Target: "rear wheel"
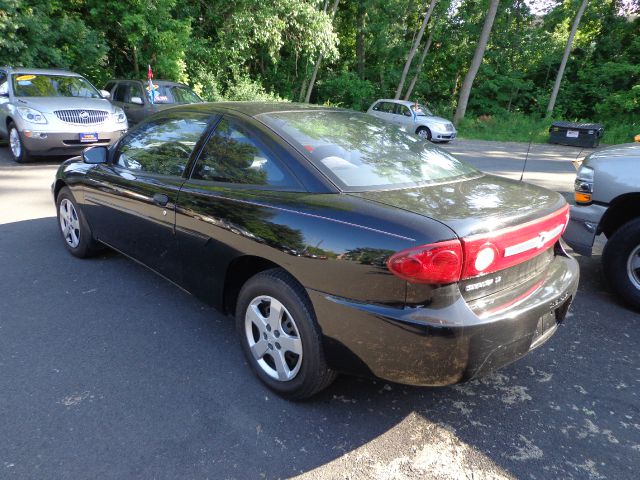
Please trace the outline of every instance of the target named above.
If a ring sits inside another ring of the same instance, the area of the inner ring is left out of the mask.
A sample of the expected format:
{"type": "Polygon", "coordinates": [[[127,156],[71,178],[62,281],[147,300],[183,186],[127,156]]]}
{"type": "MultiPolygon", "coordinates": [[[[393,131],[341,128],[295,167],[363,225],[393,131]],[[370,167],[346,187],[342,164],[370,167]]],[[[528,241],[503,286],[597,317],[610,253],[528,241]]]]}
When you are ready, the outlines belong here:
{"type": "Polygon", "coordinates": [[[608,239],[602,257],[604,273],[615,291],[634,308],[640,310],[640,219],[635,219],[623,225],[608,239]]]}
{"type": "Polygon", "coordinates": [[[281,269],[273,269],[259,273],[246,282],[239,295],[236,311],[236,325],[242,346],[250,365],[259,378],[270,388],[285,398],[298,400],[310,397],[328,386],[335,379],[335,373],[328,368],[322,347],[320,330],[315,319],[312,307],[304,289],[289,275],[281,269]]]}
{"type": "Polygon", "coordinates": [[[12,122],[8,124],[9,140],[9,145],[13,160],[18,163],[26,163],[31,160],[28,153],[25,148],[20,135],[15,124],[12,122]]]}
{"type": "Polygon", "coordinates": [[[420,127],[416,130],[416,134],[420,137],[427,140],[431,140],[432,139],[432,135],[430,131],[427,127],[420,127]]]}
{"type": "Polygon", "coordinates": [[[58,194],[56,201],[58,222],[65,246],[70,253],[80,258],[84,258],[93,255],[99,248],[98,243],[93,239],[92,232],[74,198],[71,192],[67,187],[63,187],[58,194]]]}

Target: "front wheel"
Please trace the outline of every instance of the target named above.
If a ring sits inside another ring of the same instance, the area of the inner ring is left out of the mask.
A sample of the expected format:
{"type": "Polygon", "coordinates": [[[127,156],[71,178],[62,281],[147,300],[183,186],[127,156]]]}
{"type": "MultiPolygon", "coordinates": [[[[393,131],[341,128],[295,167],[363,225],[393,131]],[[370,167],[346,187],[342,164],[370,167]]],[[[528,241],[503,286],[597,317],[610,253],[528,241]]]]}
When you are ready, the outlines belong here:
{"type": "Polygon", "coordinates": [[[328,386],[335,379],[335,374],[327,365],[322,347],[320,330],[316,322],[312,307],[303,287],[284,271],[279,269],[273,269],[259,273],[246,282],[239,295],[236,311],[236,326],[244,352],[253,370],[266,385],[280,395],[291,400],[300,400],[310,397],[328,386]]]}
{"type": "Polygon", "coordinates": [[[65,246],[70,253],[80,258],[84,258],[93,255],[99,248],[97,242],[93,239],[92,232],[74,198],[71,192],[67,187],[63,187],[56,198],[57,216],[61,234],[63,238],[65,246]]]}
{"type": "Polygon", "coordinates": [[[20,163],[26,163],[30,161],[30,158],[24,146],[18,130],[15,124],[11,122],[8,127],[9,137],[9,144],[12,157],[15,162],[20,163]]]}
{"type": "Polygon", "coordinates": [[[634,308],[640,311],[640,219],[635,219],[623,225],[608,239],[602,257],[604,273],[615,292],[634,308]]]}
{"type": "Polygon", "coordinates": [[[420,137],[426,140],[430,140],[432,139],[432,135],[430,131],[427,127],[420,127],[416,130],[416,134],[420,137]]]}

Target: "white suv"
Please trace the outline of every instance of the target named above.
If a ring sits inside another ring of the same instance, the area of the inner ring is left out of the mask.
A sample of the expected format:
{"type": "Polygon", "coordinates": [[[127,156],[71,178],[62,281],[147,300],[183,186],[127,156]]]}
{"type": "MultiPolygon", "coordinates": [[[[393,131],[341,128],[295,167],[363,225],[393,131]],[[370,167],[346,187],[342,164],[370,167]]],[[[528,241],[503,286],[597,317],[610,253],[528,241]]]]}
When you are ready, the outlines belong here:
{"type": "Polygon", "coordinates": [[[457,132],[452,122],[446,119],[436,116],[426,107],[416,102],[388,99],[379,99],[372,104],[367,111],[367,113],[382,119],[401,125],[411,132],[415,132],[419,136],[432,141],[446,143],[456,138],[457,132]]]}
{"type": "Polygon", "coordinates": [[[50,155],[75,155],[81,153],[84,148],[91,145],[107,146],[119,139],[129,126],[123,109],[114,106],[106,99],[108,92],[100,92],[90,82],[80,75],[72,72],[60,70],[29,69],[4,67],[0,69],[0,136],[9,139],[10,150],[14,160],[19,163],[28,162],[32,157],[50,155]]]}

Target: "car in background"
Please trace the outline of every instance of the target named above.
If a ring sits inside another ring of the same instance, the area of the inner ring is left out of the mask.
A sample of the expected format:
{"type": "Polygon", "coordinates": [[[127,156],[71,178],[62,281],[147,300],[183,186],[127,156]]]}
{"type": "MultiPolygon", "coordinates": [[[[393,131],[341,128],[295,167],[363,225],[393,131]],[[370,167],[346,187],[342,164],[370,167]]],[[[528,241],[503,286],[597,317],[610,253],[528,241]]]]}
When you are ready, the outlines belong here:
{"type": "Polygon", "coordinates": [[[395,123],[425,139],[435,142],[447,143],[457,137],[457,132],[452,122],[446,119],[434,115],[427,107],[416,102],[388,99],[379,99],[370,106],[367,113],[387,121],[395,123]]]}
{"type": "Polygon", "coordinates": [[[111,104],[106,98],[108,93],[99,91],[84,77],[76,73],[63,70],[35,69],[3,67],[0,70],[0,136],[8,139],[12,158],[19,163],[27,162],[38,156],[63,155],[71,156],[80,154],[87,145],[107,146],[119,139],[128,127],[126,117],[122,109],[111,104]]]}
{"type": "Polygon", "coordinates": [[[204,102],[191,88],[183,84],[164,80],[153,80],[154,90],[154,99],[152,103],[147,81],[129,80],[110,80],[103,88],[110,93],[112,103],[124,110],[130,125],[135,125],[147,117],[159,111],[177,105],[204,102]]]}
{"type": "Polygon", "coordinates": [[[89,148],[82,156],[60,165],[52,187],[63,244],[72,255],[85,258],[103,244],[114,248],[236,318],[237,334],[250,366],[265,384],[287,399],[307,398],[327,386],[338,372],[379,377],[388,381],[420,385],[447,385],[470,379],[520,358],[549,339],[563,320],[578,287],[578,263],[564,251],[559,240],[568,219],[568,205],[560,194],[532,185],[485,174],[411,134],[365,113],[302,104],[233,102],[182,106],[160,112],[131,130],[113,148],[89,148]]]}
{"type": "Polygon", "coordinates": [[[595,237],[603,233],[607,239],[602,255],[603,270],[609,284],[627,303],[640,311],[640,144],[625,144],[611,147],[594,152],[587,156],[578,170],[575,182],[575,205],[571,207],[570,221],[563,238],[576,252],[586,256],[591,256],[595,237]]]}

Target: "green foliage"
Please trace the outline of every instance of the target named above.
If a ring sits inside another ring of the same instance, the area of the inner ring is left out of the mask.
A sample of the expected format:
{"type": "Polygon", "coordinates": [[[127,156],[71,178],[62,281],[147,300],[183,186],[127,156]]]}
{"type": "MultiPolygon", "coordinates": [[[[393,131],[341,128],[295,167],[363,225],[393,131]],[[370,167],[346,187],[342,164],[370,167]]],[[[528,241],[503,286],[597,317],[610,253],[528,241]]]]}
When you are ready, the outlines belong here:
{"type": "MultiPolygon", "coordinates": [[[[0,64],[65,68],[80,72],[101,87],[108,78],[145,78],[147,65],[151,63],[156,78],[187,82],[206,100],[298,100],[303,97],[320,53],[323,57],[311,101],[363,110],[376,98],[393,96],[410,46],[421,24],[427,3],[423,0],[340,0],[335,19],[329,13],[333,0],[238,0],[230,3],[195,0],[0,0],[0,64]]],[[[518,129],[536,125],[535,131],[545,132],[536,119],[544,113],[579,0],[502,0],[484,58],[472,90],[467,111],[470,119],[462,123],[462,134],[487,135],[500,130],[502,136],[519,137],[518,129]],[[489,114],[500,128],[494,130],[473,118],[489,114]],[[549,7],[542,13],[532,13],[530,6],[545,4],[549,7]]],[[[589,2],[576,37],[556,104],[554,119],[595,121],[607,125],[606,142],[628,139],[627,129],[640,133],[640,17],[629,17],[630,12],[640,13],[640,0],[602,0],[589,2]]],[[[422,42],[433,32],[433,42],[421,71],[416,73],[416,59],[408,77],[420,73],[411,98],[423,101],[441,115],[448,116],[455,110],[457,97],[481,30],[489,0],[439,0],[422,42]]]]}
{"type": "MultiPolygon", "coordinates": [[[[532,141],[536,143],[547,143],[549,136],[549,128],[553,120],[529,116],[518,113],[513,114],[503,114],[489,117],[465,118],[459,125],[460,137],[470,139],[527,142],[532,141]]],[[[607,144],[615,144],[632,142],[634,137],[640,130],[640,122],[620,122],[613,119],[601,122],[604,126],[605,131],[601,142],[607,144]]]]}
{"type": "Polygon", "coordinates": [[[374,95],[374,88],[371,82],[364,80],[360,80],[353,72],[342,72],[337,75],[330,77],[325,80],[318,82],[318,89],[320,98],[324,98],[331,99],[332,104],[357,110],[364,110],[375,100],[374,95]]]}

